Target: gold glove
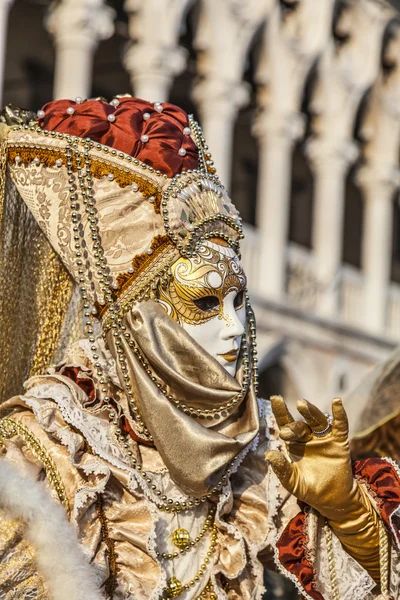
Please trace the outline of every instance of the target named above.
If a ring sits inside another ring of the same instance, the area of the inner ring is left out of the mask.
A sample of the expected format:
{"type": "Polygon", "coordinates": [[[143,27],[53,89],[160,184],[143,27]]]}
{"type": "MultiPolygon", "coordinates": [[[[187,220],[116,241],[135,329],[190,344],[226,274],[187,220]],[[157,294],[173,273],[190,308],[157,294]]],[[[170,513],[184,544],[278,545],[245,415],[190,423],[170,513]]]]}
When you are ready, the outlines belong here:
{"type": "Polygon", "coordinates": [[[353,478],[348,438],[348,420],[340,398],[334,398],[332,405],[333,422],[331,427],[326,416],[316,407],[305,400],[299,400],[296,407],[306,422],[294,421],[281,396],[273,396],[271,400],[273,412],[280,430],[280,437],[285,441],[291,461],[290,463],[282,453],[276,450],[266,452],[265,459],[269,461],[275,473],[284,487],[297,498],[315,509],[328,520],[330,526],[340,540],[346,551],[364,567],[376,581],[379,581],[379,518],[362,486],[353,478]]]}

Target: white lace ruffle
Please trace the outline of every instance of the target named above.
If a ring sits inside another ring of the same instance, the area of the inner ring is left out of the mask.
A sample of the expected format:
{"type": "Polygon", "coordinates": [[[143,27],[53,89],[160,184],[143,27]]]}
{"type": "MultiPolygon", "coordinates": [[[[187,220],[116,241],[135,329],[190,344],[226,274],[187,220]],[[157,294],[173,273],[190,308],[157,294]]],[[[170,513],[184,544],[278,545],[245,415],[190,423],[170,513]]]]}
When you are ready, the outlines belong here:
{"type": "MultiPolygon", "coordinates": [[[[339,596],[341,600],[367,600],[376,584],[365,569],[354,559],[345,552],[337,536],[332,531],[332,539],[336,570],[339,589],[339,596]]],[[[323,534],[316,554],[315,566],[317,577],[317,589],[328,599],[332,597],[329,571],[328,554],[323,534]]]]}
{"type": "Polygon", "coordinates": [[[86,486],[82,486],[77,489],[74,502],[73,521],[77,523],[79,515],[87,506],[89,502],[94,500],[99,494],[103,493],[105,489],[110,476],[110,469],[102,462],[94,456],[90,462],[83,465],[76,458],[80,449],[83,447],[83,439],[81,435],[76,433],[70,429],[65,429],[65,427],[57,427],[53,419],[49,428],[49,412],[54,412],[54,403],[49,400],[42,401],[36,397],[26,396],[23,397],[26,405],[32,409],[38,423],[42,426],[44,430],[53,435],[66,447],[67,447],[72,465],[78,469],[83,470],[86,475],[93,474],[97,476],[97,485],[86,486]]]}

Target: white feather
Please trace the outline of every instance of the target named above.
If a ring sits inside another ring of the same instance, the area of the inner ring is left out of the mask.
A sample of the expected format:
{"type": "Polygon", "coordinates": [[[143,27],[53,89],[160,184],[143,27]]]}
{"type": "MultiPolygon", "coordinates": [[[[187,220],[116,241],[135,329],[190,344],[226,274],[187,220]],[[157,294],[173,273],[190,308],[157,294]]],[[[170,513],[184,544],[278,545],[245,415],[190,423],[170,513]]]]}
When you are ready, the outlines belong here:
{"type": "Polygon", "coordinates": [[[67,519],[64,510],[51,497],[42,482],[38,482],[23,474],[3,458],[0,462],[0,505],[8,514],[12,518],[22,520],[26,526],[26,538],[35,549],[38,568],[45,580],[53,600],[104,600],[104,595],[101,593],[94,569],[89,565],[86,557],[79,543],[74,529],[67,519]]]}

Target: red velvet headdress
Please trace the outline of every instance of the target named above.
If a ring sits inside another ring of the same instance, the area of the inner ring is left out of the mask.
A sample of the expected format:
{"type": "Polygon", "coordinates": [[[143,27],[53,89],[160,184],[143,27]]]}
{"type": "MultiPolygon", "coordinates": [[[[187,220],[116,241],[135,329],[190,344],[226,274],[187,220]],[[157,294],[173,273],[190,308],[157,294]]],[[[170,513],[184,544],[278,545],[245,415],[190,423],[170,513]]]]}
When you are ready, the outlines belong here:
{"type": "Polygon", "coordinates": [[[132,97],[115,98],[111,103],[100,100],[87,100],[79,103],[68,100],[60,100],[47,103],[38,114],[40,126],[44,129],[90,139],[136,158],[171,178],[185,170],[199,168],[198,148],[191,137],[188,116],[182,109],[169,103],[155,104],[132,97]]]}

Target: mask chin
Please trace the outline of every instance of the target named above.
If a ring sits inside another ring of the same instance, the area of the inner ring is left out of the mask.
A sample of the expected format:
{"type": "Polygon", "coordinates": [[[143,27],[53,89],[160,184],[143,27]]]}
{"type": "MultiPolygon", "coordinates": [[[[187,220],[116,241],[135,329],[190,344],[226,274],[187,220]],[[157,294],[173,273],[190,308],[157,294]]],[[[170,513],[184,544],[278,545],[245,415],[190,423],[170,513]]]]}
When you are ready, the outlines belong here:
{"type": "Polygon", "coordinates": [[[236,360],[232,363],[228,363],[225,361],[221,361],[217,356],[217,360],[225,369],[232,377],[235,377],[237,369],[237,360],[236,360]]]}

